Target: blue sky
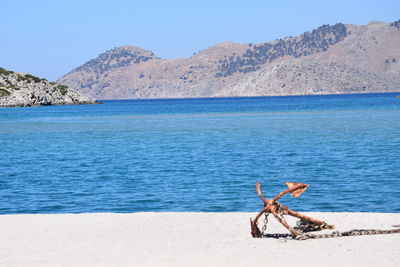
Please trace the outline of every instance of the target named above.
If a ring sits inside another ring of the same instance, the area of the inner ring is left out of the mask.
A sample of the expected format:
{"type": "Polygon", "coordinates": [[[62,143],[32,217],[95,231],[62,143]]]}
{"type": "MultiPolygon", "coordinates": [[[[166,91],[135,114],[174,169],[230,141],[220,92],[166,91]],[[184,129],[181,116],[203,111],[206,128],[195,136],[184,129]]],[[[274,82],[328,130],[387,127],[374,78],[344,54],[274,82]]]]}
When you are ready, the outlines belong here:
{"type": "Polygon", "coordinates": [[[117,0],[109,1],[95,0],[35,0],[0,0],[1,8],[0,55],[0,66],[9,69],[20,72],[27,72],[51,80],[55,80],[90,59],[107,50],[122,45],[134,45],[153,51],[158,57],[167,58],[189,57],[195,52],[224,41],[243,43],[259,43],[296,35],[324,24],[334,24],[338,22],[356,24],[364,24],[376,20],[391,22],[400,19],[400,0],[355,1],[281,0],[222,1],[214,0],[185,1],[171,0],[167,1],[147,0],[137,1],[117,0]]]}

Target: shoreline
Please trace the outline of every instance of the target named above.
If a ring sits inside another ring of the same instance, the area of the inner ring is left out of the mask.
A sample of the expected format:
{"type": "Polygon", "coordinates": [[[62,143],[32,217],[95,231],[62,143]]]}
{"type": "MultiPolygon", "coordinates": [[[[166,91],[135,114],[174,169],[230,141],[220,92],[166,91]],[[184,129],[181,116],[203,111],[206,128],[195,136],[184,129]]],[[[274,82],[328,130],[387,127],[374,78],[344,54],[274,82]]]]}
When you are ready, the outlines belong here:
{"type": "MultiPolygon", "coordinates": [[[[197,212],[145,212],[141,213],[105,213],[0,215],[1,228],[0,259],[0,266],[242,266],[246,265],[265,266],[292,266],[299,263],[303,266],[375,266],[379,265],[390,266],[400,266],[400,234],[370,235],[298,241],[291,239],[251,238],[249,218],[254,218],[258,212],[203,213],[197,212]]],[[[303,212],[307,215],[335,225],[337,229],[320,231],[315,233],[328,233],[336,230],[341,232],[356,229],[375,229],[384,230],[397,229],[392,225],[400,225],[400,213],[303,212]]],[[[267,233],[289,233],[273,218],[269,218],[267,233]]],[[[290,225],[295,225],[296,218],[285,216],[290,225]]]]}
{"type": "Polygon", "coordinates": [[[400,94],[400,90],[397,91],[379,92],[378,91],[374,92],[357,92],[335,93],[326,93],[304,94],[279,94],[267,95],[251,96],[253,95],[245,96],[220,96],[198,97],[182,97],[160,98],[125,98],[119,99],[121,98],[111,99],[96,99],[96,101],[133,101],[138,100],[136,101],[153,100],[183,100],[187,99],[192,100],[200,99],[198,100],[217,99],[238,99],[242,98],[244,99],[261,98],[288,97],[292,97],[323,96],[348,96],[355,95],[353,96],[364,95],[378,95],[393,94],[397,98],[396,94],[400,94]]]}

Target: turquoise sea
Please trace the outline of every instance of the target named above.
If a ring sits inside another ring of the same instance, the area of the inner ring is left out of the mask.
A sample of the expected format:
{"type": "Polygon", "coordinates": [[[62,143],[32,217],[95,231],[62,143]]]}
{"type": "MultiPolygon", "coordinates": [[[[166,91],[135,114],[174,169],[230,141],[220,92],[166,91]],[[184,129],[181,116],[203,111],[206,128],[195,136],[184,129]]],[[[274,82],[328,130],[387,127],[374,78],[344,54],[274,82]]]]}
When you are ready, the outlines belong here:
{"type": "Polygon", "coordinates": [[[280,202],[298,211],[333,211],[400,212],[400,99],[393,94],[364,94],[356,95],[300,96],[276,97],[195,99],[106,101],[99,105],[57,106],[26,108],[0,108],[0,214],[165,211],[211,211],[215,212],[256,211],[263,207],[255,191],[255,182],[260,180],[265,196],[272,197],[285,188],[284,181],[309,183],[310,187],[297,200],[285,195],[280,202]]]}

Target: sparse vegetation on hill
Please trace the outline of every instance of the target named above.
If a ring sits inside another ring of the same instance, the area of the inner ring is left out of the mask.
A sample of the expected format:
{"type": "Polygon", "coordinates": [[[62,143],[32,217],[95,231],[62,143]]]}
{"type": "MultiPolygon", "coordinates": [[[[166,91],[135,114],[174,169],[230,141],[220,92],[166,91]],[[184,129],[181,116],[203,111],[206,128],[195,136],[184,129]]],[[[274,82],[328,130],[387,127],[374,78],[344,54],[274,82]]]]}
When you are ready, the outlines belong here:
{"type": "Polygon", "coordinates": [[[0,67],[0,75],[8,75],[14,73],[13,71],[10,71],[0,67]]]}
{"type": "Polygon", "coordinates": [[[0,87],[0,97],[6,96],[12,94],[7,90],[5,89],[0,87]]]}
{"type": "Polygon", "coordinates": [[[90,69],[91,70],[98,74],[108,71],[112,69],[128,66],[133,64],[137,64],[156,58],[152,52],[146,51],[135,51],[128,47],[119,47],[107,51],[101,54],[97,57],[87,62],[81,66],[73,70],[72,72],[90,69]]]}
{"type": "Polygon", "coordinates": [[[66,95],[68,91],[68,87],[64,85],[60,85],[62,84],[58,85],[57,86],[57,87],[62,95],[66,95]]]}
{"type": "Polygon", "coordinates": [[[261,65],[272,61],[280,57],[287,56],[291,56],[296,58],[309,55],[317,52],[326,51],[329,47],[342,40],[347,36],[347,31],[345,25],[339,23],[332,26],[328,25],[324,25],[310,32],[306,32],[296,38],[281,39],[273,43],[266,43],[258,46],[249,44],[249,49],[241,56],[226,58],[220,61],[218,66],[220,71],[216,73],[216,77],[226,77],[238,72],[245,73],[255,71],[261,68],[261,65]]]}
{"type": "Polygon", "coordinates": [[[400,19],[390,24],[390,26],[395,27],[399,29],[400,29],[400,19]]]}

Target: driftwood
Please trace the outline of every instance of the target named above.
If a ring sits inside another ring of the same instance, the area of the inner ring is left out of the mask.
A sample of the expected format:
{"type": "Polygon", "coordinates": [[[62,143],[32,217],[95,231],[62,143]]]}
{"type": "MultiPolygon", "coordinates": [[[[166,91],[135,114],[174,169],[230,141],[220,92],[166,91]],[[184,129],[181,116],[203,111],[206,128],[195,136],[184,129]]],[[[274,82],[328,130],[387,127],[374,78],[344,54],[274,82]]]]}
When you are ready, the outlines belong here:
{"type": "Polygon", "coordinates": [[[299,197],[308,187],[309,185],[301,183],[286,182],[288,189],[281,192],[272,199],[266,199],[263,195],[261,191],[261,186],[259,182],[256,182],[256,189],[257,193],[264,203],[264,207],[257,215],[254,220],[250,218],[251,228],[251,233],[253,237],[259,238],[263,236],[266,228],[266,224],[264,227],[263,232],[258,228],[258,221],[264,213],[267,219],[268,214],[272,214],[283,226],[289,230],[293,238],[301,236],[301,234],[294,228],[289,225],[283,217],[282,215],[288,215],[293,216],[313,227],[317,230],[328,229],[333,229],[335,226],[327,224],[323,221],[316,219],[310,217],[294,211],[276,201],[286,194],[289,193],[295,198],[299,197]]]}

